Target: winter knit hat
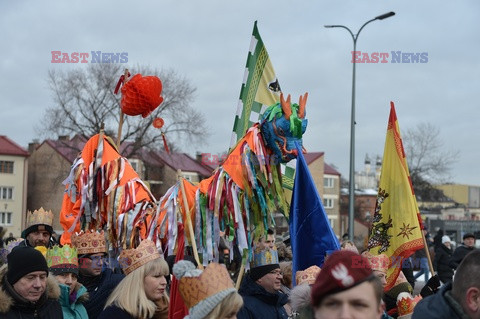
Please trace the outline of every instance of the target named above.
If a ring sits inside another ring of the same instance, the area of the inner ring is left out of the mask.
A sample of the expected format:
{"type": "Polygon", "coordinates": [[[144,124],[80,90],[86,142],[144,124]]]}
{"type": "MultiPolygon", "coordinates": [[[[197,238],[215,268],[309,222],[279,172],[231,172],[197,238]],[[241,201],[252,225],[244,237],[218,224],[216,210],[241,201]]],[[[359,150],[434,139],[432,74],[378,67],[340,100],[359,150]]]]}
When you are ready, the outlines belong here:
{"type": "Polygon", "coordinates": [[[463,235],[463,240],[468,239],[466,238],[471,238],[475,239],[475,235],[472,233],[467,233],[463,235]]]}
{"type": "Polygon", "coordinates": [[[203,271],[195,268],[194,264],[189,261],[182,260],[173,265],[173,274],[179,281],[179,291],[186,305],[189,309],[189,315],[184,319],[203,319],[227,296],[236,291],[232,281],[225,267],[216,263],[210,263],[203,271]]]}
{"type": "Polygon", "coordinates": [[[12,251],[7,257],[8,263],[7,279],[10,284],[13,285],[24,276],[30,273],[37,271],[45,271],[48,277],[48,270],[47,263],[42,253],[35,249],[31,247],[25,246],[16,246],[12,251]]]}
{"type": "Polygon", "coordinates": [[[445,235],[443,236],[442,237],[442,244],[443,244],[447,242],[451,242],[451,240],[449,236],[445,235]]]}

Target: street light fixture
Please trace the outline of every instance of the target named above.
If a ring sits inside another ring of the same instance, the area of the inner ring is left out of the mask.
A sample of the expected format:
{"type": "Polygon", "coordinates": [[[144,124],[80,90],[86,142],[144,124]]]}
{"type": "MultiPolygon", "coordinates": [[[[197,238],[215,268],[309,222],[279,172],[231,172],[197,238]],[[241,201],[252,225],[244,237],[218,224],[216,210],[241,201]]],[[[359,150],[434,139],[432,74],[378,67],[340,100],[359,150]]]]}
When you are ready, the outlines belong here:
{"type": "Polygon", "coordinates": [[[355,157],[355,148],[354,150],[355,142],[355,92],[356,70],[356,58],[355,60],[356,44],[357,40],[360,33],[365,26],[371,22],[378,20],[382,20],[390,17],[396,14],[393,12],[389,12],[378,16],[364,23],[355,35],[348,27],[341,25],[326,25],[323,27],[330,28],[343,28],[347,30],[351,35],[353,40],[353,44],[352,61],[353,65],[352,88],[351,116],[351,120],[350,153],[350,159],[349,182],[349,220],[348,233],[349,239],[353,241],[354,237],[354,203],[355,179],[354,175],[355,165],[354,161],[355,157]]]}

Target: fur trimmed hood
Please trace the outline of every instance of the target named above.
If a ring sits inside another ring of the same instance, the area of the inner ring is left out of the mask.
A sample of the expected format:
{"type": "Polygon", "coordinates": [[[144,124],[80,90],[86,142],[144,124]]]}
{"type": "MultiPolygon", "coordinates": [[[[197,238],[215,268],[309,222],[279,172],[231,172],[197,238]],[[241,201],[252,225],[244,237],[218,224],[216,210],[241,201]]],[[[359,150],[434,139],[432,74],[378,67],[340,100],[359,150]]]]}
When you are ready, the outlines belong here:
{"type": "MultiPolygon", "coordinates": [[[[7,272],[7,265],[5,265],[0,268],[0,313],[7,313],[15,302],[15,298],[8,293],[5,289],[4,284],[4,278],[7,272]]],[[[46,290],[47,298],[50,299],[58,300],[60,296],[60,289],[55,279],[50,275],[47,278],[46,290]]]]}
{"type": "Polygon", "coordinates": [[[310,306],[311,298],[311,287],[307,284],[302,284],[297,286],[296,286],[291,290],[289,298],[290,302],[290,304],[293,310],[297,310],[303,307],[310,306]]]}

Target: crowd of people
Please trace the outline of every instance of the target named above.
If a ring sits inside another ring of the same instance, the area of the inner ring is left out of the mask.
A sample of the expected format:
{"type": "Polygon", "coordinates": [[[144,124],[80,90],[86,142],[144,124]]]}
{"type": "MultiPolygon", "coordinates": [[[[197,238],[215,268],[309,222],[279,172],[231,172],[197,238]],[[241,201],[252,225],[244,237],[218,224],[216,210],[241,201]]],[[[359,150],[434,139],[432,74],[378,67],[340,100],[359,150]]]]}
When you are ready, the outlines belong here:
{"type": "MultiPolygon", "coordinates": [[[[252,262],[244,274],[226,267],[225,263],[210,263],[204,267],[188,256],[175,262],[175,256],[165,257],[152,241],[144,240],[135,248],[122,250],[114,266],[107,257],[107,244],[104,232],[94,231],[81,232],[72,236],[71,244],[60,246],[53,238],[53,216],[51,212],[41,209],[27,214],[27,224],[20,239],[10,239],[1,250],[0,287],[0,318],[114,318],[118,319],[161,318],[181,318],[170,314],[174,309],[189,319],[198,319],[323,318],[419,318],[480,318],[480,275],[480,251],[475,248],[475,237],[468,233],[463,236],[463,243],[453,251],[450,238],[440,232],[431,242],[434,249],[434,263],[436,274],[430,275],[423,262],[419,262],[421,272],[417,272],[416,279],[424,274],[426,283],[419,295],[415,296],[413,285],[402,270],[392,288],[386,289],[390,260],[385,254],[374,255],[367,251],[359,252],[353,241],[343,240],[340,249],[327,256],[321,268],[316,264],[292,274],[291,251],[285,241],[276,244],[274,232],[270,230],[255,243],[252,262]],[[173,295],[178,288],[180,300],[173,295]],[[173,278],[177,286],[170,287],[173,278]],[[240,284],[236,289],[234,279],[240,284]]],[[[233,256],[223,261],[235,260],[233,256]]]]}

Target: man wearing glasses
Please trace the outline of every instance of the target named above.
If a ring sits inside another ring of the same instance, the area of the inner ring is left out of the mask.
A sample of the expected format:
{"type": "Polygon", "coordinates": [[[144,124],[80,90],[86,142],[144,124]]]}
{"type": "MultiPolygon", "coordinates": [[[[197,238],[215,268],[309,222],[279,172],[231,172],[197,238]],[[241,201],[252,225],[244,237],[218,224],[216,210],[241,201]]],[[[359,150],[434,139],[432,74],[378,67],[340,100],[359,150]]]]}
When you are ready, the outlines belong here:
{"type": "Polygon", "coordinates": [[[86,287],[89,294],[89,300],[84,305],[87,311],[89,318],[97,318],[104,307],[107,299],[113,290],[124,277],[124,274],[116,274],[109,268],[104,266],[107,251],[105,237],[104,233],[89,231],[84,233],[83,230],[80,234],[72,236],[72,244],[77,248],[79,265],[79,274],[78,281],[86,287]]]}
{"type": "Polygon", "coordinates": [[[258,247],[254,253],[253,261],[250,272],[246,274],[239,291],[243,298],[244,304],[237,316],[238,319],[257,318],[273,318],[286,319],[288,316],[284,306],[288,301],[288,296],[280,292],[283,276],[280,269],[276,247],[258,247]]]}

